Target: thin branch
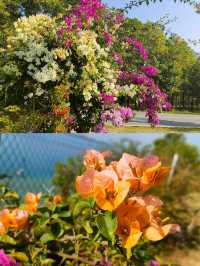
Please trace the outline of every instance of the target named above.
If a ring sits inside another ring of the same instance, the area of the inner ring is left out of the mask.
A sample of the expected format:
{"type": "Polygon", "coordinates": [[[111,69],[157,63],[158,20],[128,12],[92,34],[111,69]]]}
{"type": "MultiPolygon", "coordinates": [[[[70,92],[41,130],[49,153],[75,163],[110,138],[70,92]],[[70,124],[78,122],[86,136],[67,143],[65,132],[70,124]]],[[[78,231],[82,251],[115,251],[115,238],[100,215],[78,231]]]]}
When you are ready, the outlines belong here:
{"type": "Polygon", "coordinates": [[[88,261],[88,260],[76,255],[70,255],[62,253],[58,253],[58,255],[65,258],[65,259],[72,260],[77,260],[81,262],[86,264],[87,265],[95,266],[96,264],[96,262],[94,261],[88,261]]]}

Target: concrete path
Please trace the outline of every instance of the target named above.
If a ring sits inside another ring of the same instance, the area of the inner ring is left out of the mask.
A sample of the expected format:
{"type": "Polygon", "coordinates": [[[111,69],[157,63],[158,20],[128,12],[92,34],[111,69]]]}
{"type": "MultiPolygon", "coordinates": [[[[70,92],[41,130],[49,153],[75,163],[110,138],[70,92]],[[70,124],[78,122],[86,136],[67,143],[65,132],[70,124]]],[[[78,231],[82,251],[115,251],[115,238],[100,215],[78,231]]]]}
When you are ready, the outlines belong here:
{"type": "MultiPolygon", "coordinates": [[[[160,118],[160,127],[175,127],[182,128],[180,127],[189,128],[200,128],[200,115],[192,114],[177,114],[161,113],[163,114],[159,114],[160,118]]],[[[145,116],[145,112],[136,112],[136,114],[133,120],[128,123],[129,126],[148,126],[147,118],[145,116]]]]}

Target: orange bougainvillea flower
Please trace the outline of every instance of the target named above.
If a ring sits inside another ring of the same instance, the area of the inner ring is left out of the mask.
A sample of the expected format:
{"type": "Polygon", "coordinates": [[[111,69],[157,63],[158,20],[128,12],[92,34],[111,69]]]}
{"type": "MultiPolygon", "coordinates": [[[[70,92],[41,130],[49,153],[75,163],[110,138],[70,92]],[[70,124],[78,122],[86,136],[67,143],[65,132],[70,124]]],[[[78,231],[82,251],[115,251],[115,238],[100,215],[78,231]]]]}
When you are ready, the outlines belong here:
{"type": "Polygon", "coordinates": [[[95,174],[94,181],[94,191],[96,202],[99,207],[100,208],[104,210],[112,211],[116,209],[124,200],[128,194],[130,186],[130,182],[126,181],[119,181],[116,173],[112,167],[111,165],[110,167],[108,167],[102,171],[95,174]]]}
{"type": "Polygon", "coordinates": [[[3,223],[0,221],[0,236],[2,236],[6,234],[6,229],[3,223]]]}
{"type": "Polygon", "coordinates": [[[13,220],[12,214],[11,213],[9,209],[3,209],[0,213],[0,220],[2,224],[3,224],[6,229],[7,229],[12,226],[13,220]]]}
{"type": "Polygon", "coordinates": [[[140,229],[140,225],[138,221],[134,221],[130,222],[127,218],[124,218],[123,222],[118,222],[118,226],[116,234],[121,238],[122,242],[122,246],[127,249],[129,249],[136,245],[137,245],[138,242],[142,235],[142,233],[140,229]]]}
{"type": "Polygon", "coordinates": [[[97,171],[92,168],[88,168],[82,176],[78,176],[76,180],[76,191],[83,197],[94,197],[98,206],[102,209],[111,211],[117,208],[123,201],[127,195],[130,187],[130,183],[126,181],[119,181],[117,175],[112,166],[110,166],[105,168],[105,169],[101,171],[97,171]]]}
{"type": "Polygon", "coordinates": [[[135,197],[129,198],[127,202],[120,205],[116,212],[117,217],[118,221],[118,227],[116,233],[121,239],[123,247],[130,248],[136,245],[142,235],[148,239],[152,241],[157,241],[162,239],[170,233],[174,233],[180,230],[179,226],[175,224],[163,224],[163,220],[159,216],[162,203],[158,198],[151,196],[145,197],[135,197]]]}
{"type": "Polygon", "coordinates": [[[127,202],[122,203],[116,211],[117,218],[118,222],[118,227],[116,233],[121,239],[122,241],[122,246],[125,248],[130,248],[136,245],[142,235],[142,228],[149,225],[150,221],[150,217],[148,212],[146,208],[139,203],[136,197],[132,198],[129,198],[127,202]]]}
{"type": "Polygon", "coordinates": [[[27,213],[29,212],[20,209],[17,209],[13,210],[11,214],[12,214],[12,219],[13,219],[12,223],[12,227],[19,229],[21,229],[25,227],[28,221],[29,214],[27,213]]]}
{"type": "Polygon", "coordinates": [[[55,195],[53,198],[53,203],[56,204],[61,204],[62,202],[62,196],[60,195],[55,195]]]}
{"type": "Polygon", "coordinates": [[[161,240],[169,234],[173,234],[177,232],[180,232],[180,226],[177,224],[173,224],[159,225],[156,221],[154,224],[153,220],[151,224],[148,228],[144,230],[144,236],[149,240],[153,241],[157,241],[161,240]]]}
{"type": "Polygon", "coordinates": [[[25,211],[26,210],[29,212],[36,212],[37,210],[38,205],[40,201],[40,199],[42,195],[42,193],[38,193],[37,195],[33,193],[28,192],[25,196],[24,203],[25,207],[25,211]]]}
{"type": "Polygon", "coordinates": [[[82,176],[78,176],[76,179],[76,191],[83,197],[93,197],[94,195],[94,178],[96,171],[92,168],[88,168],[82,176]]]}
{"type": "Polygon", "coordinates": [[[13,211],[7,210],[9,209],[5,209],[1,211],[0,216],[0,235],[5,234],[7,229],[11,228],[20,229],[24,228],[27,223],[28,219],[28,212],[20,209],[14,209],[13,211]]]}
{"type": "Polygon", "coordinates": [[[118,173],[119,178],[125,180],[129,180],[131,183],[131,187],[132,191],[140,191],[144,192],[146,191],[153,186],[158,185],[168,176],[170,169],[169,167],[162,167],[162,165],[158,157],[156,156],[149,156],[144,158],[140,158],[135,156],[124,153],[119,161],[114,164],[115,169],[118,173]]]}
{"type": "Polygon", "coordinates": [[[101,170],[105,168],[106,166],[105,157],[107,157],[109,155],[108,152],[104,152],[102,153],[92,149],[86,151],[84,157],[84,164],[86,168],[86,169],[91,168],[98,170],[101,170]]]}
{"type": "Polygon", "coordinates": [[[66,107],[54,106],[53,109],[53,113],[57,116],[67,116],[70,112],[70,107],[66,107]]]}

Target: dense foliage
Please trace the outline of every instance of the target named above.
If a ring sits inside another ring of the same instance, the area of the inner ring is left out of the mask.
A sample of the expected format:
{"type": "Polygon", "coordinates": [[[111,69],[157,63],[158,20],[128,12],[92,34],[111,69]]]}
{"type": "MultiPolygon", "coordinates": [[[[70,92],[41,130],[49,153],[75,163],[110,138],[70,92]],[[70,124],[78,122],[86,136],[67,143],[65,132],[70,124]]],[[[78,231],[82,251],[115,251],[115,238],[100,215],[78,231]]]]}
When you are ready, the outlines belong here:
{"type": "Polygon", "coordinates": [[[103,154],[94,150],[88,150],[84,157],[84,171],[76,179],[76,187],[77,193],[69,196],[35,194],[28,192],[25,196],[23,202],[19,201],[18,195],[2,186],[1,200],[4,204],[0,214],[0,263],[5,263],[9,266],[28,265],[98,265],[110,266],[114,265],[159,266],[161,262],[155,260],[157,250],[155,244],[151,245],[149,241],[156,242],[161,240],[169,234],[180,231],[178,224],[171,224],[163,216],[161,211],[162,201],[157,197],[150,195],[142,195],[152,187],[160,184],[168,176],[169,168],[162,165],[157,155],[140,158],[126,153],[117,161],[106,164],[103,154]]]}

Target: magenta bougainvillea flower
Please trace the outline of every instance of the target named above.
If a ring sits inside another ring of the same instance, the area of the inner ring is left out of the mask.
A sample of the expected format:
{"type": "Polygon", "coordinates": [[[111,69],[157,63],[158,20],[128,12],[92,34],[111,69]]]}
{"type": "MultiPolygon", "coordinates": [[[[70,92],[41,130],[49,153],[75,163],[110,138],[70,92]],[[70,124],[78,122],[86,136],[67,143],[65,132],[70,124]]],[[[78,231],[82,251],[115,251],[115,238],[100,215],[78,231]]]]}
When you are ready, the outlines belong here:
{"type": "Polygon", "coordinates": [[[122,55],[116,52],[113,54],[113,58],[116,63],[120,65],[123,65],[124,61],[123,60],[122,55]]]}
{"type": "Polygon", "coordinates": [[[160,266],[160,263],[155,260],[153,260],[149,262],[148,266],[160,266]]]}
{"type": "Polygon", "coordinates": [[[21,264],[17,263],[14,259],[6,255],[6,252],[5,254],[4,250],[1,249],[0,252],[0,265],[3,266],[21,266],[21,264]]]}
{"type": "Polygon", "coordinates": [[[114,95],[107,94],[103,92],[101,93],[100,94],[101,99],[104,104],[114,104],[116,101],[117,100],[116,97],[112,96],[114,95]]]}
{"type": "Polygon", "coordinates": [[[143,72],[147,75],[151,77],[152,76],[156,76],[158,72],[158,69],[155,67],[151,65],[146,65],[148,66],[142,66],[141,68],[142,72],[143,72]]]}
{"type": "Polygon", "coordinates": [[[104,32],[103,36],[106,44],[109,45],[111,45],[113,41],[113,39],[112,34],[111,34],[108,32],[104,32]]]}
{"type": "Polygon", "coordinates": [[[129,37],[126,39],[128,44],[133,46],[139,53],[141,57],[144,61],[147,61],[149,56],[148,57],[148,53],[147,51],[144,47],[141,41],[135,39],[131,37],[129,37]]]}
{"type": "Polygon", "coordinates": [[[96,266],[112,266],[114,265],[110,262],[104,257],[103,259],[102,257],[102,260],[96,263],[96,266]]]}

